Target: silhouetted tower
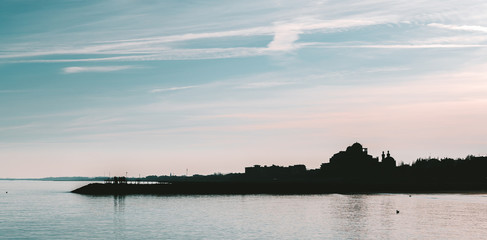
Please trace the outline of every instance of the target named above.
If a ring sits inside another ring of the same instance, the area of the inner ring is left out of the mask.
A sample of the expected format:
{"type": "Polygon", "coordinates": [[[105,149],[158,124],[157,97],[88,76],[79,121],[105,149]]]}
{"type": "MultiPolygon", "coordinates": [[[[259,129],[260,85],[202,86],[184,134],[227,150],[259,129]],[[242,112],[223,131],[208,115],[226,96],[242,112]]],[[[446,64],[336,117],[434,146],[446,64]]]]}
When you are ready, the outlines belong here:
{"type": "Polygon", "coordinates": [[[392,157],[391,156],[389,151],[387,151],[387,155],[385,156],[384,152],[382,152],[382,160],[381,162],[383,166],[387,167],[392,168],[396,166],[396,162],[394,158],[392,157]]]}

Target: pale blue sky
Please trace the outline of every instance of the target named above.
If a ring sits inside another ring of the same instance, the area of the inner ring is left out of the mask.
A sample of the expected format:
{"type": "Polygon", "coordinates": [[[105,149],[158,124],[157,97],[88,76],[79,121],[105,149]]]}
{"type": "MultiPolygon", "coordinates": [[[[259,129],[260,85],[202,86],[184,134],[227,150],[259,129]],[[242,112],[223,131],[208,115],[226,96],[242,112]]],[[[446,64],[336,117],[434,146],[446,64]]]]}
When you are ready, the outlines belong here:
{"type": "Polygon", "coordinates": [[[281,165],[304,164],[315,169],[335,153],[359,140],[375,156],[388,149],[398,161],[409,163],[420,157],[464,157],[468,154],[487,155],[487,24],[487,2],[478,0],[456,1],[210,1],[38,1],[0,0],[0,177],[93,176],[128,173],[133,176],[155,174],[199,174],[238,172],[253,164],[281,165]]]}

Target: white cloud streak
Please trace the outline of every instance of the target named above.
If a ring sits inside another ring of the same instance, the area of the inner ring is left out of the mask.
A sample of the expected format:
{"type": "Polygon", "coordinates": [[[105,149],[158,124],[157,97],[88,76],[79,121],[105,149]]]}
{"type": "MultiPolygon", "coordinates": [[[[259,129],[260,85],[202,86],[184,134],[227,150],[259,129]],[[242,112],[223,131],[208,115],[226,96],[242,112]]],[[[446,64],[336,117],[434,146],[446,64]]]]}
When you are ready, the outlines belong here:
{"type": "Polygon", "coordinates": [[[130,66],[126,65],[127,66],[107,66],[87,67],[69,67],[63,68],[63,72],[67,74],[79,73],[86,72],[108,72],[119,71],[134,68],[134,66],[130,66]]]}
{"type": "Polygon", "coordinates": [[[192,86],[175,87],[167,88],[160,88],[151,90],[150,93],[156,93],[165,92],[176,91],[181,90],[195,88],[199,86],[192,85],[192,86]]]}
{"type": "Polygon", "coordinates": [[[294,42],[298,40],[299,38],[299,34],[303,32],[298,28],[292,27],[287,26],[289,25],[284,25],[282,26],[277,26],[275,32],[274,39],[268,45],[268,49],[271,50],[282,51],[286,51],[291,50],[295,48],[294,42]]]}
{"type": "Polygon", "coordinates": [[[26,124],[24,125],[13,126],[5,127],[0,128],[0,132],[11,131],[15,131],[23,129],[38,127],[38,125],[32,124],[26,124]]]}
{"type": "Polygon", "coordinates": [[[236,88],[249,89],[265,88],[282,86],[298,84],[295,82],[253,82],[255,83],[249,83],[238,87],[236,88]]]}
{"type": "Polygon", "coordinates": [[[13,93],[11,94],[19,93],[23,93],[30,92],[33,90],[0,90],[0,94],[8,94],[13,93]]]}
{"type": "MultiPolygon", "coordinates": [[[[293,51],[302,47],[310,47],[319,46],[312,43],[298,43],[300,37],[307,34],[347,31],[351,29],[369,26],[380,25],[393,27],[402,24],[419,24],[424,27],[425,22],[441,22],[443,17],[435,17],[443,13],[447,16],[482,9],[482,7],[475,8],[465,7],[452,12],[448,6],[456,3],[447,1],[439,6],[435,3],[423,3],[426,8],[419,13],[415,3],[390,3],[382,1],[373,1],[365,3],[345,3],[354,9],[354,14],[343,10],[343,5],[339,3],[319,4],[302,4],[304,8],[297,8],[292,4],[291,13],[297,10],[304,11],[308,14],[292,14],[279,18],[271,14],[273,21],[260,21],[258,25],[220,31],[212,29],[206,32],[198,32],[190,27],[187,33],[148,37],[138,37],[114,40],[108,40],[110,36],[90,42],[54,43],[44,46],[37,44],[4,45],[0,52],[0,58],[3,63],[40,62],[46,63],[57,62],[133,61],[192,60],[244,57],[267,55],[272,55],[276,53],[293,51]],[[260,47],[239,47],[233,46],[226,48],[184,48],[180,46],[190,41],[221,38],[239,38],[251,36],[273,36],[272,40],[267,44],[260,47]],[[383,4],[390,5],[387,11],[373,11],[369,10],[383,4]],[[65,57],[65,55],[83,55],[65,57]],[[435,5],[434,10],[427,10],[435,5]],[[45,56],[53,56],[45,60],[45,56]],[[310,17],[295,17],[297,16],[312,16],[310,17]]],[[[483,47],[472,42],[459,42],[452,44],[439,43],[435,44],[420,43],[421,36],[416,45],[407,45],[411,40],[393,45],[387,45],[376,42],[368,45],[350,46],[331,45],[325,47],[380,48],[450,48],[483,47]]],[[[487,27],[476,25],[450,25],[438,23],[428,23],[429,27],[487,33],[487,27]]],[[[65,73],[78,72],[83,72],[85,69],[65,69],[65,73]]],[[[100,72],[105,70],[91,69],[100,72]]],[[[226,26],[232,26],[231,22],[226,26]]]]}
{"type": "Polygon", "coordinates": [[[467,31],[478,32],[487,33],[487,27],[483,26],[469,25],[451,25],[436,23],[431,23],[427,25],[427,26],[445,29],[454,30],[467,31]]]}
{"type": "MultiPolygon", "coordinates": [[[[0,59],[9,59],[3,62],[15,63],[30,62],[41,62],[45,63],[60,62],[84,62],[107,61],[146,61],[175,60],[208,59],[243,57],[273,54],[277,51],[283,52],[293,50],[301,46],[294,43],[299,39],[299,34],[308,34],[316,32],[329,32],[344,30],[350,28],[386,23],[385,19],[351,19],[325,20],[310,18],[281,22],[275,22],[273,26],[266,26],[218,32],[194,33],[146,38],[124,39],[116,41],[108,41],[92,43],[82,46],[75,46],[71,48],[38,48],[23,52],[16,47],[9,51],[3,51],[7,54],[0,54],[0,59]],[[214,38],[243,37],[252,36],[273,36],[273,40],[266,47],[239,47],[194,49],[196,48],[171,48],[168,43],[180,43],[191,40],[198,40],[214,38]],[[62,55],[89,55],[95,55],[88,58],[80,57],[66,58],[62,55]],[[58,56],[58,59],[24,59],[34,57],[40,58],[44,56],[58,56]],[[97,57],[100,53],[105,56],[97,57]]],[[[65,73],[75,73],[89,71],[113,71],[109,68],[90,68],[73,67],[64,69],[65,73]]]]}
{"type": "MultiPolygon", "coordinates": [[[[248,48],[244,47],[232,48],[215,48],[193,49],[170,49],[154,54],[141,54],[124,56],[120,56],[97,58],[96,57],[90,58],[56,59],[16,60],[5,61],[2,63],[58,63],[81,62],[105,62],[144,61],[186,60],[200,60],[228,58],[247,57],[270,55],[278,51],[288,51],[293,49],[302,48],[366,48],[389,49],[412,49],[435,48],[486,48],[487,44],[416,44],[412,43],[398,44],[368,44],[346,43],[334,44],[319,42],[295,43],[287,38],[287,40],[281,39],[269,48],[248,48]]],[[[64,70],[65,73],[90,71],[84,67],[69,68],[64,70]]],[[[106,72],[112,71],[125,70],[123,69],[117,69],[113,70],[93,67],[91,71],[106,72]]],[[[288,37],[292,37],[290,34],[288,37]]]]}
{"type": "Polygon", "coordinates": [[[301,43],[299,47],[308,47],[331,48],[366,48],[389,49],[414,49],[435,48],[486,48],[487,44],[358,44],[354,43],[348,44],[330,44],[318,42],[312,43],[301,43]]]}

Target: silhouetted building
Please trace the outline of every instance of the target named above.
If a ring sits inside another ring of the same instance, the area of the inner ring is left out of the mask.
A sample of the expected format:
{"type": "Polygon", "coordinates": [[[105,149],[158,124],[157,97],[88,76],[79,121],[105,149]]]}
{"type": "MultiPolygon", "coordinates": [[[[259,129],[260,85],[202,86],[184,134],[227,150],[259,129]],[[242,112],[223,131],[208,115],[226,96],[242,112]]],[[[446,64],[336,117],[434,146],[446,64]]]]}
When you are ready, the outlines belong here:
{"type": "Polygon", "coordinates": [[[299,164],[300,165],[295,165],[286,167],[273,165],[271,166],[265,166],[255,165],[252,167],[246,167],[245,170],[245,174],[249,176],[260,177],[268,177],[291,176],[297,176],[306,174],[306,169],[305,165],[299,164]]]}
{"type": "Polygon", "coordinates": [[[387,155],[386,157],[383,150],[382,154],[381,165],[387,168],[392,168],[396,167],[396,162],[394,158],[390,156],[389,150],[388,152],[387,150],[387,155]]]}
{"type": "Polygon", "coordinates": [[[378,157],[374,157],[368,154],[368,149],[363,147],[360,143],[357,142],[348,147],[345,151],[341,151],[333,155],[330,159],[329,163],[323,163],[320,169],[325,175],[334,176],[345,176],[349,177],[370,175],[369,176],[380,174],[379,175],[392,172],[390,170],[394,169],[396,165],[395,158],[391,157],[389,151],[387,151],[387,156],[383,151],[380,163],[378,157]]]}
{"type": "Polygon", "coordinates": [[[341,151],[333,155],[330,159],[330,166],[338,168],[354,168],[371,167],[376,166],[378,162],[378,158],[374,158],[374,157],[368,154],[367,148],[363,148],[360,143],[356,142],[351,146],[347,147],[346,151],[341,151]]]}
{"type": "Polygon", "coordinates": [[[382,157],[380,162],[378,157],[374,157],[368,153],[368,149],[363,147],[360,143],[356,142],[344,150],[335,154],[330,158],[329,163],[323,163],[319,169],[307,171],[305,165],[297,165],[285,167],[275,165],[269,166],[253,165],[255,166],[245,168],[245,175],[250,177],[261,178],[270,178],[283,179],[287,177],[305,176],[309,177],[320,176],[335,178],[340,178],[344,177],[348,179],[363,179],[363,177],[372,178],[378,180],[394,175],[396,166],[396,160],[388,153],[382,152],[382,157]]]}

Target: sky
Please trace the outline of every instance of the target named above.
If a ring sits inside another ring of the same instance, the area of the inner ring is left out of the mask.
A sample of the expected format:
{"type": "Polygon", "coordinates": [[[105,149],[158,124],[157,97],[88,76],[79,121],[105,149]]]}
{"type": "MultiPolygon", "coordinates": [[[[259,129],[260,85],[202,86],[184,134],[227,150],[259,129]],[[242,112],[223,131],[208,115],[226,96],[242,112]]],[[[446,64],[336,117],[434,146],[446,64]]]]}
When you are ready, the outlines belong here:
{"type": "Polygon", "coordinates": [[[468,155],[487,155],[487,2],[483,0],[397,0],[251,1],[156,1],[0,0],[0,178],[75,176],[202,174],[242,172],[246,166],[305,164],[308,169],[318,168],[335,153],[358,141],[375,157],[388,150],[397,162],[411,163],[418,158],[437,157],[463,158],[468,155]]]}

